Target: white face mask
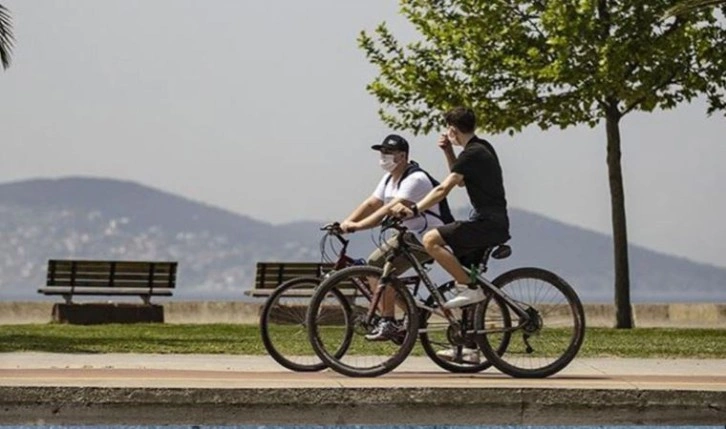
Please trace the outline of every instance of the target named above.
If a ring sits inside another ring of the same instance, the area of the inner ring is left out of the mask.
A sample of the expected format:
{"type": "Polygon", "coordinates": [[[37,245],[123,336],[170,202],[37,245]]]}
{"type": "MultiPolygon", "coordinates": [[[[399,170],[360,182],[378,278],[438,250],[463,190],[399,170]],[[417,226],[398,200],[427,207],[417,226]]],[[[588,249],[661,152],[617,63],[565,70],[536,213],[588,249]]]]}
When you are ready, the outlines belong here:
{"type": "Polygon", "coordinates": [[[382,169],[388,172],[390,172],[396,168],[397,162],[394,161],[395,155],[389,154],[381,154],[381,157],[379,163],[382,169]]]}

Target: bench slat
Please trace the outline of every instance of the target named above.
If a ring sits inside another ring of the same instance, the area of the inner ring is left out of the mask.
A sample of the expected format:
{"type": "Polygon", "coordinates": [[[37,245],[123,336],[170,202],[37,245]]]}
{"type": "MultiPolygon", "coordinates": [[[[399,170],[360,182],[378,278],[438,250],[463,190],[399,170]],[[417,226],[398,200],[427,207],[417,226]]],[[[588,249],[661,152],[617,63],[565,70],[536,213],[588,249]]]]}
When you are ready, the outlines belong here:
{"type": "MultiPolygon", "coordinates": [[[[56,272],[52,280],[50,275],[47,277],[49,281],[54,280],[54,282],[69,280],[73,277],[77,280],[103,280],[107,281],[111,278],[113,278],[114,282],[119,281],[148,281],[149,277],[148,273],[144,274],[121,274],[115,273],[114,275],[110,275],[110,273],[77,273],[73,276],[65,273],[60,274],[56,272]]],[[[167,274],[160,275],[156,273],[153,277],[153,281],[158,282],[167,282],[173,277],[167,274]]]]}
{"type": "MultiPolygon", "coordinates": [[[[88,275],[93,276],[104,275],[108,276],[112,274],[115,276],[121,275],[124,276],[144,276],[148,277],[150,273],[150,270],[140,271],[134,272],[117,270],[112,273],[110,270],[98,270],[92,271],[79,269],[75,271],[56,270],[47,272],[49,277],[52,274],[56,276],[65,276],[67,277],[73,275],[88,275]]],[[[155,270],[152,276],[166,277],[166,278],[175,276],[175,272],[164,272],[155,270]]]]}
{"type": "MultiPolygon", "coordinates": [[[[319,273],[323,274],[330,271],[329,269],[324,269],[320,270],[314,269],[307,270],[297,269],[290,270],[284,269],[281,274],[288,277],[293,276],[309,276],[316,277],[319,273]]],[[[279,275],[279,270],[266,270],[263,276],[263,274],[259,272],[256,273],[256,279],[278,277],[279,275]]]]}
{"type": "Polygon", "coordinates": [[[255,283],[265,282],[263,283],[277,282],[280,280],[284,281],[287,280],[302,277],[313,278],[317,278],[316,273],[308,273],[296,274],[294,273],[290,275],[286,274],[280,277],[281,276],[267,276],[263,279],[264,278],[257,278],[255,283]]]}
{"type": "Polygon", "coordinates": [[[110,288],[123,287],[147,287],[147,289],[150,287],[163,287],[170,288],[167,281],[155,281],[150,283],[146,280],[132,281],[128,280],[120,281],[115,280],[113,284],[111,284],[107,281],[99,280],[88,280],[76,278],[74,282],[69,279],[56,280],[52,283],[48,282],[45,286],[58,286],[62,287],[66,286],[70,287],[75,285],[77,287],[106,287],[110,288]]]}
{"type": "MultiPolygon", "coordinates": [[[[102,262],[79,261],[73,264],[73,261],[58,261],[51,260],[48,267],[55,272],[60,273],[71,273],[74,267],[76,272],[87,272],[91,273],[104,272],[111,272],[112,261],[102,262]]],[[[151,263],[141,263],[115,262],[115,272],[124,273],[148,273],[151,268],[151,263]]],[[[176,269],[176,263],[159,262],[154,264],[154,272],[165,273],[173,273],[176,269]]]]}
{"type": "Polygon", "coordinates": [[[259,267],[263,266],[272,267],[277,267],[281,266],[294,268],[316,266],[320,265],[325,267],[326,266],[332,267],[335,264],[327,262],[257,262],[256,266],[259,267]]]}
{"type": "Polygon", "coordinates": [[[173,289],[165,288],[155,288],[151,289],[147,288],[130,287],[122,288],[96,287],[46,287],[38,289],[38,292],[47,295],[60,295],[64,294],[83,295],[148,295],[171,296],[173,292],[173,289]]]}

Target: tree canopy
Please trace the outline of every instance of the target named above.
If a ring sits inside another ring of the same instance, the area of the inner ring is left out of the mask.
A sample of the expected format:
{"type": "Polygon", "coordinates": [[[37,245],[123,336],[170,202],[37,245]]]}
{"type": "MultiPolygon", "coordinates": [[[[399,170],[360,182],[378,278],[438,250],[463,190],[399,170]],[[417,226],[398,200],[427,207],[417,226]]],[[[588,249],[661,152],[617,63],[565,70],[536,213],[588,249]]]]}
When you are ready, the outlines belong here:
{"type": "Polygon", "coordinates": [[[11,19],[8,10],[2,5],[0,5],[0,63],[5,70],[10,66],[10,56],[14,42],[14,38],[11,29],[12,31],[11,19]]]}
{"type": "Polygon", "coordinates": [[[390,126],[422,133],[437,127],[441,111],[453,105],[464,104],[473,107],[481,119],[481,127],[490,132],[515,132],[533,123],[544,129],[554,126],[563,128],[580,124],[596,125],[603,119],[607,108],[615,108],[622,115],[634,110],[651,111],[657,108],[670,109],[701,94],[708,96],[711,111],[723,108],[726,82],[726,32],[710,8],[668,19],[662,18],[673,2],[658,0],[579,0],[526,0],[402,0],[401,11],[422,35],[422,40],[402,46],[384,23],[377,28],[374,35],[362,31],[359,41],[369,60],[379,68],[380,74],[368,87],[381,103],[381,116],[390,126]]]}

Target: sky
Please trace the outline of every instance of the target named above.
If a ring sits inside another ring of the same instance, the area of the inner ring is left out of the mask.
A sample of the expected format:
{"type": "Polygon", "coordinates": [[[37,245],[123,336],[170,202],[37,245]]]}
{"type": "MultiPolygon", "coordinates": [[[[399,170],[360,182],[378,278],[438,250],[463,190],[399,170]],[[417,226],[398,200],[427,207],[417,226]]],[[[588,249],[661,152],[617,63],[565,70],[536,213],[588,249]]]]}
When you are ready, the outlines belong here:
{"type": "MultiPolygon", "coordinates": [[[[0,74],[0,184],[34,178],[81,176],[129,180],[275,224],[303,220],[341,220],[372,192],[381,175],[377,153],[369,149],[392,131],[377,116],[378,102],[365,89],[377,73],[355,41],[362,30],[370,31],[385,21],[400,40],[411,41],[419,37],[392,0],[277,0],[255,1],[233,0],[0,0],[11,12],[16,41],[11,68],[0,74]]],[[[726,119],[720,113],[708,118],[703,99],[673,110],[630,114],[622,120],[623,167],[629,240],[632,244],[726,268],[726,167],[726,119]]],[[[592,129],[584,126],[564,130],[528,128],[516,136],[479,134],[494,143],[502,163],[509,205],[594,231],[611,234],[610,202],[605,147],[605,130],[602,124],[592,129]]],[[[420,136],[399,132],[411,142],[412,157],[436,177],[443,178],[447,169],[434,135],[420,136]]],[[[468,204],[462,188],[449,198],[453,208],[468,204]]]]}

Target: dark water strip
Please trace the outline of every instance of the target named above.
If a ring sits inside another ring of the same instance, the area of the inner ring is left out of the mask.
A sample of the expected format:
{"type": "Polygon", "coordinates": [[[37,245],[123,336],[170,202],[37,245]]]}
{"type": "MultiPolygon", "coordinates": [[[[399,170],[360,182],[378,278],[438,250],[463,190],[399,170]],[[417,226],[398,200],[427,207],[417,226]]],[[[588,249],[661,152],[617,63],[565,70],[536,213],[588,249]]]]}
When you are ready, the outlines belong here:
{"type": "Polygon", "coordinates": [[[651,425],[635,426],[479,426],[445,425],[233,425],[225,426],[203,425],[22,425],[18,426],[8,425],[0,425],[0,429],[726,429],[726,425],[722,426],[655,426],[651,425]]]}

